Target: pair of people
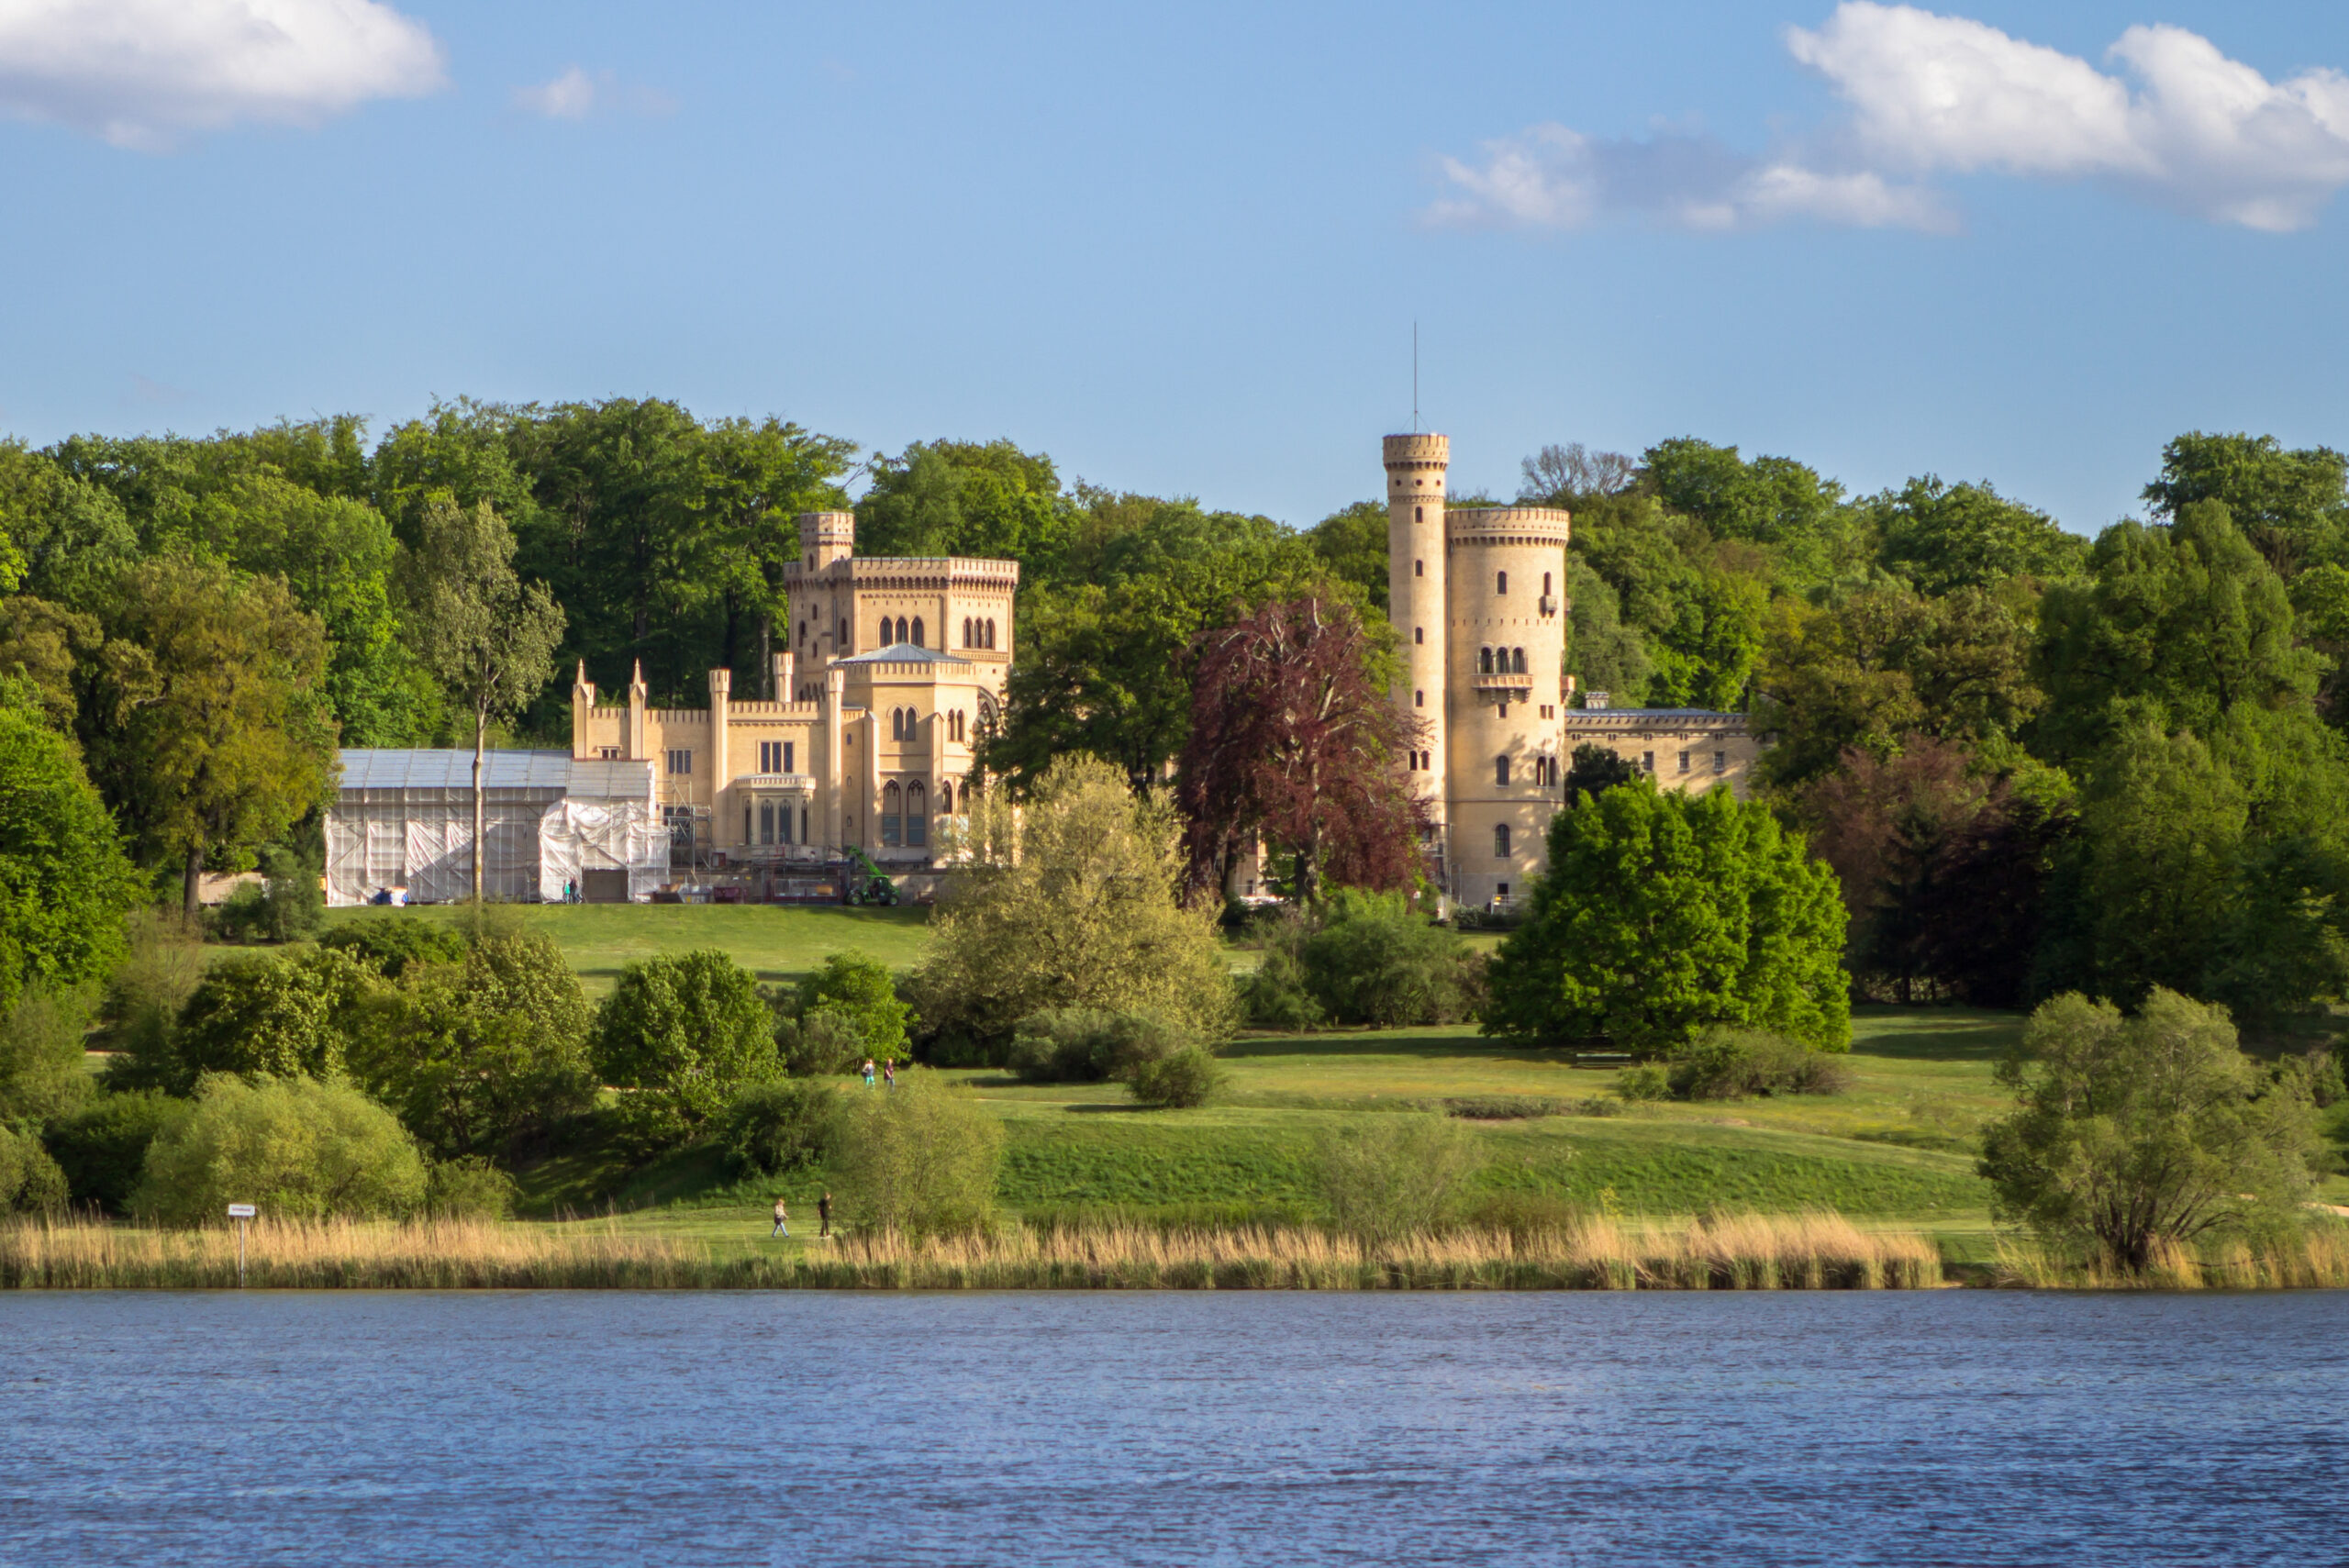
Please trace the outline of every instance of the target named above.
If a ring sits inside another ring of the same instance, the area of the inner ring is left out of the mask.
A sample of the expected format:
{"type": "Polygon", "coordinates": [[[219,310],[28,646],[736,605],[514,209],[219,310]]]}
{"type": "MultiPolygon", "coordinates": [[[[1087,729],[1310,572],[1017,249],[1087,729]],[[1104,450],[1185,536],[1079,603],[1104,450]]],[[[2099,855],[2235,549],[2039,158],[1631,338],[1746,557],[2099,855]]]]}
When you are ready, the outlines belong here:
{"type": "MultiPolygon", "coordinates": [[[[778,1236],[789,1238],[787,1200],[779,1195],[774,1204],[774,1228],[771,1231],[770,1240],[778,1236]]],[[[822,1193],[818,1202],[819,1223],[819,1239],[829,1239],[830,1235],[831,1196],[827,1188],[822,1193]]]]}
{"type": "MultiPolygon", "coordinates": [[[[868,1057],[863,1062],[861,1070],[864,1086],[869,1089],[874,1086],[875,1079],[875,1062],[868,1057]]],[[[883,1063],[880,1070],[887,1087],[893,1090],[896,1083],[896,1075],[894,1059],[883,1063]]]]}

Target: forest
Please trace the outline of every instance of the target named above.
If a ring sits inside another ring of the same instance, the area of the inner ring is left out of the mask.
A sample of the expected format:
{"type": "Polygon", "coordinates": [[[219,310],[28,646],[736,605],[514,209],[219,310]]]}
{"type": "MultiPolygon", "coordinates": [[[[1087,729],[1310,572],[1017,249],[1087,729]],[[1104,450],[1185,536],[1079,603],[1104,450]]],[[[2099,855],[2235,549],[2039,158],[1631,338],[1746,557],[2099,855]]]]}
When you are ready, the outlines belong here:
{"type": "MultiPolygon", "coordinates": [[[[2349,462],[2254,435],[2189,433],[2148,456],[2143,514],[2086,538],[1988,484],[1924,476],[1862,495],[1796,460],[1675,437],[1632,455],[1553,445],[1526,459],[1518,498],[1572,510],[1570,672],[1616,703],[1744,709],[1773,740],[1760,785],[1768,806],[1836,873],[1850,916],[1846,962],[1857,995],[2014,1006],[2072,989],[2133,1002],[2156,987],[2224,1004],[2254,1027],[2309,1013],[2349,989],[2349,758],[2341,698],[2349,635],[2349,462]]],[[[545,684],[515,699],[502,740],[562,745],[573,662],[608,687],[640,662],[656,700],[690,701],[712,666],[761,693],[799,511],[854,506],[861,553],[1008,555],[1022,562],[1019,660],[985,766],[1019,791],[1067,752],[1097,754],[1142,791],[1167,781],[1194,739],[1194,675],[1214,632],[1299,601],[1332,606],[1363,628],[1351,654],[1375,677],[1386,645],[1384,505],[1368,500],[1304,527],[1090,484],[1007,440],[918,442],[889,455],[777,418],[702,420],[672,401],[618,399],[546,406],[455,401],[378,434],[345,415],[198,438],[76,436],[43,449],[0,441],[0,670],[15,746],[60,748],[42,766],[84,776],[118,830],[124,868],[98,884],[164,893],[196,862],[216,871],[311,854],[337,746],[470,745],[475,717],[412,633],[447,552],[419,548],[438,515],[495,513],[516,580],[541,586],[562,613],[545,684]]],[[[17,984],[96,977],[16,913],[17,984]]]]}

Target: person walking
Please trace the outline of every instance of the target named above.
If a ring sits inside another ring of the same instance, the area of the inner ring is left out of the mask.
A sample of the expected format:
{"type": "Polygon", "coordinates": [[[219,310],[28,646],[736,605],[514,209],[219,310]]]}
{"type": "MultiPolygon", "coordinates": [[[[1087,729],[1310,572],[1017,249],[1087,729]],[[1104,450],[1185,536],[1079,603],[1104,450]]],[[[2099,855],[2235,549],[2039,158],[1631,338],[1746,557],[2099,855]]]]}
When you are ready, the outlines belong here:
{"type": "Polygon", "coordinates": [[[874,1086],[875,1075],[875,1065],[873,1060],[869,1057],[863,1061],[862,1067],[862,1074],[864,1086],[869,1090],[874,1086]]]}
{"type": "Polygon", "coordinates": [[[788,1239],[788,1215],[786,1200],[779,1195],[774,1203],[774,1226],[770,1239],[779,1235],[788,1239]]]}
{"type": "Polygon", "coordinates": [[[884,1062],[883,1069],[886,1088],[893,1091],[896,1081],[894,1059],[889,1059],[884,1062]]]}
{"type": "Polygon", "coordinates": [[[818,1204],[819,1218],[819,1239],[829,1239],[830,1235],[829,1226],[831,1215],[831,1196],[827,1188],[822,1193],[818,1204]]]}

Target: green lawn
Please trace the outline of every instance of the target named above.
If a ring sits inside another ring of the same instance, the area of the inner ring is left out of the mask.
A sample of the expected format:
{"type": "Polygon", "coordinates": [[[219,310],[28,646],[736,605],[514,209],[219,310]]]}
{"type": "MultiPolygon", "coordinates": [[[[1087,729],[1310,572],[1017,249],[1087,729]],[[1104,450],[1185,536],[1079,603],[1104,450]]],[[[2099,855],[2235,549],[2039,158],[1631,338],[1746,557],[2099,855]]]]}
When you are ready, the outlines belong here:
{"type": "MultiPolygon", "coordinates": [[[[828,906],[595,905],[498,906],[495,917],[517,919],[552,937],[569,959],[592,999],[608,993],[624,963],[660,953],[717,947],[767,982],[796,978],[843,950],[862,950],[896,969],[911,968],[925,944],[928,909],[918,907],[873,908],[828,906]]],[[[411,917],[444,921],[459,918],[462,907],[442,906],[399,909],[371,907],[330,911],[329,924],[411,917]]]]}

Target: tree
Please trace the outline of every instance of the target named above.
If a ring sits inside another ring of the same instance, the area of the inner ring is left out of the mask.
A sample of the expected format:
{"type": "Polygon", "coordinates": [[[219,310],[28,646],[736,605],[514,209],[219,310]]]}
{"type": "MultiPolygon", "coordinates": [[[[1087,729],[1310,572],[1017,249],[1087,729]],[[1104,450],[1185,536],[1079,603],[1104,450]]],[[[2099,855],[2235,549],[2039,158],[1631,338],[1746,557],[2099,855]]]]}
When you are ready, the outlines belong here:
{"type": "Polygon", "coordinates": [[[1847,921],[1831,869],[1806,857],[1802,838],[1784,832],[1767,808],[1720,788],[1694,797],[1661,793],[1643,780],[1586,798],[1553,817],[1548,841],[1549,873],[1534,884],[1527,921],[1506,940],[1490,970],[1484,1032],[1527,1042],[1602,1038],[1640,1054],[1659,1054],[1719,1023],[1786,1034],[1824,1050],[1849,1048],[1849,983],[1840,965],[1847,921]]]}
{"type": "Polygon", "coordinates": [[[10,1007],[28,988],[57,993],[100,979],[122,952],[123,917],[141,897],[139,877],[122,851],[114,823],[63,738],[22,708],[0,706],[0,1009],[10,1007]]]}
{"type": "Polygon", "coordinates": [[[1564,783],[1564,800],[1569,806],[1617,785],[1630,783],[1642,776],[1640,768],[1612,749],[1585,741],[1575,748],[1564,783]]]}
{"type": "Polygon", "coordinates": [[[84,1041],[89,1021],[88,999],[83,994],[36,988],[19,993],[0,1017],[0,1125],[14,1123],[36,1126],[61,1120],[81,1110],[95,1090],[84,1064],[84,1041]]]}
{"type": "Polygon", "coordinates": [[[198,884],[207,851],[248,853],[327,803],[335,770],[336,728],[325,703],[325,636],[318,618],[297,606],[282,581],[245,576],[214,562],[180,554],[140,562],[121,574],[107,617],[107,641],[95,693],[81,712],[83,738],[95,777],[135,843],[150,852],[177,856],[183,868],[184,906],[192,918],[198,912],[198,884]]]}
{"type": "Polygon", "coordinates": [[[249,1082],[298,1076],[334,1079],[343,1074],[357,1012],[370,986],[365,973],[342,953],[318,948],[287,956],[259,954],[226,958],[209,968],[187,1001],[173,1036],[175,1068],[161,1085],[175,1093],[187,1094],[205,1074],[233,1074],[249,1082]]]}
{"type": "Polygon", "coordinates": [[[1565,672],[1575,677],[1581,691],[1609,694],[1620,706],[1635,707],[1645,704],[1654,666],[1642,632],[1623,621],[1619,593],[1577,553],[1569,557],[1566,580],[1570,606],[1565,672]]]}
{"type": "Polygon", "coordinates": [[[877,456],[871,464],[871,484],[857,505],[860,549],[874,556],[945,556],[1008,557],[1049,573],[1073,527],[1073,512],[1050,457],[1023,451],[1008,439],[982,443],[955,441],[915,442],[896,457],[877,456]]]}
{"type": "Polygon", "coordinates": [[[1417,727],[1397,708],[1373,665],[1381,662],[1366,629],[1350,606],[1308,598],[1266,606],[1241,621],[1203,634],[1195,643],[1197,667],[1189,738],[1183,754],[1177,795],[1185,822],[1190,887],[1199,894],[1218,891],[1234,854],[1261,836],[1295,858],[1297,897],[1308,905],[1319,897],[1325,871],[1347,884],[1385,891],[1408,886],[1420,869],[1425,811],[1405,769],[1404,750],[1417,740],[1417,727]]]}
{"type": "Polygon", "coordinates": [[[1385,614],[1389,608],[1389,512],[1386,502],[1374,500],[1355,503],[1325,517],[1306,533],[1308,538],[1333,577],[1354,586],[1368,603],[1385,614]]]}
{"type": "Polygon", "coordinates": [[[784,1076],[774,1037],[774,1017],[759,995],[755,978],[721,951],[704,950],[629,962],[597,1014],[591,1051],[604,1084],[634,1092],[623,1096],[624,1118],[645,1144],[655,1148],[683,1142],[698,1133],[742,1087],[784,1076]]]}
{"type": "Polygon", "coordinates": [[[880,1062],[905,1060],[908,1054],[908,1024],[913,1021],[913,1008],[897,998],[895,979],[885,964],[862,952],[852,951],[830,955],[821,968],[803,978],[796,988],[796,1015],[802,1024],[818,1013],[835,1018],[857,1035],[867,1055],[880,1062]]]}
{"type": "Polygon", "coordinates": [[[489,726],[523,711],[553,673],[552,655],[562,636],[565,616],[542,583],[523,584],[513,566],[517,545],[510,528],[484,502],[466,512],[442,497],[427,503],[418,524],[418,544],[407,558],[407,593],[416,652],[473,719],[472,877],[473,903],[483,902],[484,817],[483,778],[489,726]]]}
{"type": "Polygon", "coordinates": [[[770,417],[756,423],[745,418],[722,419],[706,428],[701,439],[702,502],[707,535],[706,592],[718,600],[722,612],[718,663],[755,684],[766,701],[790,698],[774,689],[774,628],[787,616],[783,573],[800,554],[795,520],[798,513],[845,508],[846,495],[840,484],[856,448],[850,442],[808,432],[770,417]],[[755,650],[746,648],[747,632],[755,627],[755,650]]]}
{"type": "Polygon", "coordinates": [[[1544,445],[1536,454],[1522,460],[1519,502],[1571,508],[1587,496],[1615,495],[1630,487],[1640,475],[1637,462],[1621,452],[1592,450],[1580,442],[1544,445]]]}
{"type": "Polygon", "coordinates": [[[896,1089],[886,1095],[861,1096],[850,1106],[835,1165],[849,1197],[848,1208],[855,1222],[872,1230],[914,1237],[958,1234],[984,1229],[993,1215],[1002,1140],[1000,1124],[977,1106],[967,1091],[944,1086],[927,1073],[917,1071],[902,1075],[896,1089]]]}
{"type": "Polygon", "coordinates": [[[1922,595],[1939,595],[1962,588],[1988,588],[2017,575],[2054,580],[2077,572],[2088,550],[2087,539],[2064,530],[2048,514],[2000,495],[1989,483],[1947,484],[1935,475],[1913,478],[1898,491],[1887,490],[1864,502],[1880,535],[1883,564],[1906,577],[1922,595]]]}
{"type": "Polygon", "coordinates": [[[1336,1023],[1384,1028],[1456,1023],[1473,1008],[1482,961],[1460,936],[1410,909],[1401,896],[1341,887],[1327,900],[1313,929],[1303,937],[1299,959],[1305,986],[1326,1018],[1336,1023]]]}
{"type": "Polygon", "coordinates": [[[2039,743],[2054,761],[2068,762],[2088,755],[2130,720],[2123,704],[2140,700],[2168,727],[2209,734],[2221,715],[2239,704],[2270,708],[2307,705],[2319,682],[2320,658],[2296,643],[2295,614],[2282,579],[2234,526],[2225,504],[2203,499],[2184,506],[2165,528],[2124,522],[2104,531],[2091,550],[2087,579],[2051,585],[2043,600],[2034,672],[2049,703],[2039,725],[2039,743]]]}
{"type": "Polygon", "coordinates": [[[185,1226],[217,1222],[228,1202],[252,1202],[271,1220],[397,1217],[415,1211],[425,1200],[428,1173],[419,1150],[393,1115],[350,1084],[294,1076],[249,1084],[230,1077],[211,1079],[200,1090],[194,1114],[160,1133],[149,1149],[133,1210],[154,1222],[185,1226]]]}
{"type": "Polygon", "coordinates": [[[551,939],[535,931],[477,933],[459,962],[422,963],[369,1009],[350,1047],[350,1063],[354,1079],[391,1108],[426,1148],[443,1160],[469,1154],[500,1157],[546,1137],[557,1125],[593,1108],[598,1082],[585,1049],[594,1020],[575,974],[551,939]]]}
{"type": "Polygon", "coordinates": [[[1737,448],[1717,446],[1691,438],[1675,438],[1654,444],[1642,454],[1644,481],[1668,509],[1699,519],[1720,537],[1765,543],[1787,543],[1818,532],[1842,503],[1842,486],[1789,458],[1762,456],[1748,462],[1740,458],[1737,448]]]}
{"type": "Polygon", "coordinates": [[[2020,1051],[2000,1065],[1999,1080],[2017,1093],[2018,1109],[1985,1129],[1980,1171],[1993,1184],[1998,1218],[2028,1224],[2055,1241],[2095,1244],[2124,1269],[2143,1273],[2160,1246],[2190,1244],[2203,1236],[2289,1224],[2308,1191],[2316,1142],[2306,1093],[2288,1078],[2270,1082],[2237,1047],[2236,1030],[2223,1010],[2156,987],[2135,1017],[2072,993],[2044,1004],[2027,1024],[2020,1051]]]}
{"type": "MultiPolygon", "coordinates": [[[[1178,899],[1184,865],[1173,813],[1163,801],[1131,795],[1119,769],[1096,758],[1071,755],[1052,764],[1019,812],[1015,858],[971,868],[968,889],[933,917],[931,944],[913,980],[914,1002],[925,1025],[952,1048],[998,1054],[1020,1020],[1049,1006],[1152,1011],[1210,1041],[1228,1036],[1236,1007],[1211,906],[1185,907],[1178,899]]],[[[1000,791],[981,797],[981,811],[1009,812],[1000,791]]]]}
{"type": "Polygon", "coordinates": [[[2215,501],[2225,506],[2235,523],[2277,573],[2287,577],[2339,551],[2349,522],[2349,457],[2327,448],[2287,450],[2274,437],[2197,432],[2185,434],[2165,446],[2161,475],[2142,493],[2156,517],[2177,520],[2194,504],[2215,501]]]}

